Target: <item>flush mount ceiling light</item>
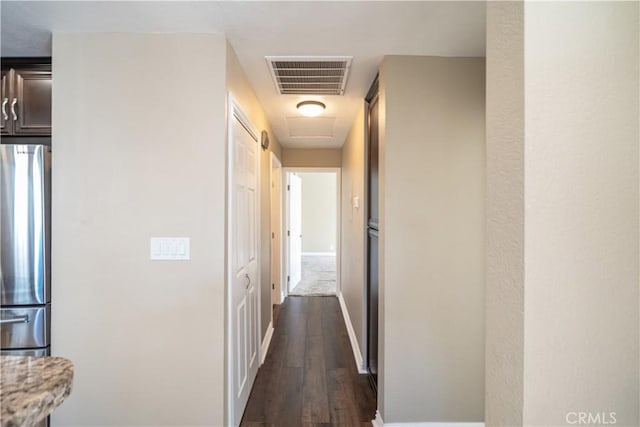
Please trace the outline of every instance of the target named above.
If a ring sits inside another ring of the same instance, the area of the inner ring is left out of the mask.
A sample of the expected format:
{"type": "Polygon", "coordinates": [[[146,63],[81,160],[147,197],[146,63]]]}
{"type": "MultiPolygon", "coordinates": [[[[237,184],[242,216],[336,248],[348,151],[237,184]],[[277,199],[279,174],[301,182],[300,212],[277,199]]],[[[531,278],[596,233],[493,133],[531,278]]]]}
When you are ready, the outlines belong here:
{"type": "Polygon", "coordinates": [[[298,103],[296,107],[301,114],[308,117],[314,117],[319,115],[323,112],[326,107],[324,103],[317,101],[304,101],[299,103],[298,103]]]}

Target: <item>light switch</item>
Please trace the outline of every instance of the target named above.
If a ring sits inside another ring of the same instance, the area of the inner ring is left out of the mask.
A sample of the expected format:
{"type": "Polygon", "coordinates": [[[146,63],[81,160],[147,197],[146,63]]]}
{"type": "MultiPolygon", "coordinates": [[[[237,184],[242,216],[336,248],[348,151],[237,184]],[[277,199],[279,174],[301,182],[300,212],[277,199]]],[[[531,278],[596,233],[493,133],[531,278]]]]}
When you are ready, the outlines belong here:
{"type": "Polygon", "coordinates": [[[353,196],[353,207],[357,209],[359,209],[359,197],[357,196],[353,196]]]}
{"type": "Polygon", "coordinates": [[[161,254],[161,247],[160,243],[157,239],[153,239],[152,237],[151,242],[151,256],[150,254],[151,259],[155,259],[155,258],[160,256],[161,254]]]}
{"type": "Polygon", "coordinates": [[[186,237],[172,237],[168,238],[164,237],[152,237],[150,240],[150,260],[190,260],[190,238],[186,237]]]}
{"type": "Polygon", "coordinates": [[[179,240],[177,244],[177,254],[178,256],[182,256],[186,255],[186,249],[185,242],[181,240],[179,240]]]}

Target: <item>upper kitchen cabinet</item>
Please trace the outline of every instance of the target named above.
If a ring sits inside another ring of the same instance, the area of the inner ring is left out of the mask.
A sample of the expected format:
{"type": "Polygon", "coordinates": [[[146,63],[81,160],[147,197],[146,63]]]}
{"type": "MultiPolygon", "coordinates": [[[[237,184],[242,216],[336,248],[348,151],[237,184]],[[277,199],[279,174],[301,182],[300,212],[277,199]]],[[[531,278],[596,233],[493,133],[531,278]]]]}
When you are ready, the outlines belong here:
{"type": "Polygon", "coordinates": [[[2,112],[0,115],[0,125],[1,135],[6,135],[10,133],[8,127],[10,123],[9,116],[7,113],[7,111],[9,100],[9,70],[2,69],[1,78],[1,85],[0,98],[2,101],[2,112]]]}
{"type": "Polygon", "coordinates": [[[50,64],[17,64],[12,67],[10,62],[3,60],[2,67],[2,93],[1,130],[3,135],[24,136],[44,136],[51,135],[51,99],[52,89],[51,68],[50,64]]]}

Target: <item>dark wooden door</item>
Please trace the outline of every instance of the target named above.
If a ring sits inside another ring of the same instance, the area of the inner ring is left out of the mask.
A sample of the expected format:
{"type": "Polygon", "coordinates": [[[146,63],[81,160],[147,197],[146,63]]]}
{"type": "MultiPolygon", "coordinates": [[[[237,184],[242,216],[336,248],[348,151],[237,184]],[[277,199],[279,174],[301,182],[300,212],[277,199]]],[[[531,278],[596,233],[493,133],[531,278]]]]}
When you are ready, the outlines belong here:
{"type": "Polygon", "coordinates": [[[367,165],[366,171],[367,191],[367,258],[367,366],[372,384],[377,390],[378,364],[378,300],[379,296],[378,287],[378,266],[379,200],[378,196],[379,182],[379,122],[378,83],[376,78],[367,96],[368,110],[367,165]]]}
{"type": "Polygon", "coordinates": [[[378,296],[378,231],[369,226],[367,239],[368,265],[368,339],[367,358],[368,370],[371,380],[377,390],[378,364],[378,296]]]}
{"type": "Polygon", "coordinates": [[[10,105],[11,101],[10,96],[10,69],[2,69],[1,76],[1,80],[0,101],[2,104],[0,114],[0,131],[2,135],[9,135],[12,131],[12,124],[13,122],[10,116],[10,105]]]}
{"type": "Polygon", "coordinates": [[[14,107],[16,114],[14,125],[14,135],[51,135],[51,114],[52,106],[51,102],[52,86],[51,72],[50,69],[16,68],[14,71],[15,75],[14,80],[14,90],[13,97],[18,100],[14,107]]]}

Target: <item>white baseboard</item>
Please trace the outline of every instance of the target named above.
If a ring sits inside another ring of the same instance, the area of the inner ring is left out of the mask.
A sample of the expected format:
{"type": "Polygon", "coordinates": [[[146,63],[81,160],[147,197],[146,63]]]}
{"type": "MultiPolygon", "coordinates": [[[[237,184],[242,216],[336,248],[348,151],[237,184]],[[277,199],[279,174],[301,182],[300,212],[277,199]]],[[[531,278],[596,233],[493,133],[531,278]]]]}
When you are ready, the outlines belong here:
{"type": "Polygon", "coordinates": [[[371,423],[373,427],[484,427],[486,423],[482,422],[417,422],[395,423],[384,423],[380,414],[379,411],[376,411],[376,417],[371,423]]]}
{"type": "Polygon", "coordinates": [[[384,427],[384,423],[378,410],[376,410],[376,414],[375,419],[371,421],[372,426],[375,427],[384,427]]]}
{"type": "Polygon", "coordinates": [[[260,366],[264,363],[270,344],[274,331],[273,324],[274,323],[270,322],[267,328],[267,330],[261,346],[261,355],[260,366]]]}
{"type": "Polygon", "coordinates": [[[364,364],[361,352],[360,351],[357,338],[351,322],[345,302],[341,292],[337,292],[337,294],[345,323],[353,351],[355,361],[359,374],[366,374],[367,370],[364,368],[364,364]]]}
{"type": "Polygon", "coordinates": [[[336,252],[302,252],[301,256],[336,256],[336,252]]]}

